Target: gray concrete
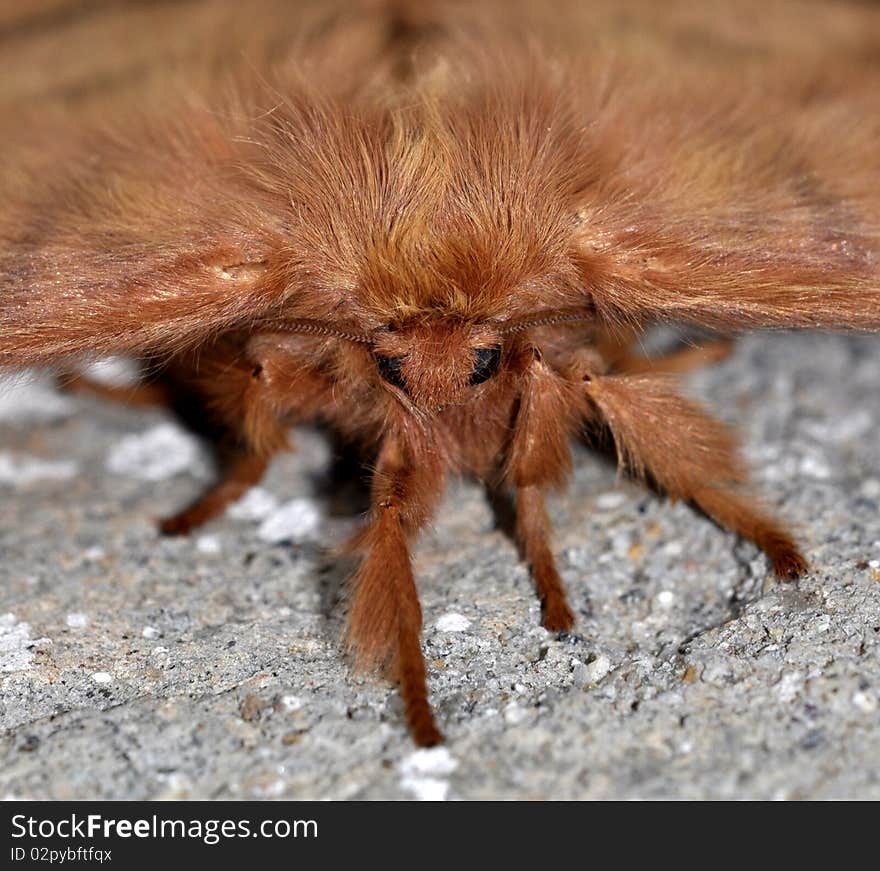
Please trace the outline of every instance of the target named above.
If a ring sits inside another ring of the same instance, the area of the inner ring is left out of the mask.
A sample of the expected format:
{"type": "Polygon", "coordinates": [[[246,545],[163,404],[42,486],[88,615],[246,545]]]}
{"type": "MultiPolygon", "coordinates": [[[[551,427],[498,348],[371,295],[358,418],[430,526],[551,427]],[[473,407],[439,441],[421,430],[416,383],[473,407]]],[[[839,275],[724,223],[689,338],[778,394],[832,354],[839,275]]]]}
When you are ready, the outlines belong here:
{"type": "Polygon", "coordinates": [[[880,442],[880,339],[801,335],[748,337],[730,361],[690,379],[691,389],[740,426],[768,502],[797,525],[815,571],[795,587],[771,579],[763,556],[680,505],[672,506],[616,478],[614,470],[586,451],[578,453],[576,481],[552,503],[560,565],[579,616],[578,636],[558,639],[542,630],[530,581],[475,485],[457,484],[417,552],[431,690],[449,742],[443,750],[415,752],[402,725],[398,698],[388,685],[351,675],[339,652],[340,609],[331,607],[342,573],[323,548],[343,541],[356,519],[334,511],[320,483],[330,452],[319,433],[300,434],[300,452],[274,464],[264,496],[190,540],[160,540],[152,519],[180,507],[204,486],[210,466],[159,412],[129,410],[85,399],[59,400],[37,385],[0,397],[0,685],[0,796],[23,798],[719,798],[880,798],[880,442]]]}

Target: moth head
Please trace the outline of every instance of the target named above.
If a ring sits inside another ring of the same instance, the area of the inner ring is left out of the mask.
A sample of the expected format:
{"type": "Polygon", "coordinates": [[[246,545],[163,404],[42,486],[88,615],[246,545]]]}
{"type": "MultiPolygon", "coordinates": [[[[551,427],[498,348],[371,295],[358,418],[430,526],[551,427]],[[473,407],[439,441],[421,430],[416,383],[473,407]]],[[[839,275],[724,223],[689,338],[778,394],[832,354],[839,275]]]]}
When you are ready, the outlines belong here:
{"type": "Polygon", "coordinates": [[[377,333],[372,348],[377,373],[384,387],[425,413],[435,414],[450,406],[463,404],[479,396],[487,382],[492,381],[501,369],[503,358],[500,334],[492,326],[449,321],[439,318],[402,324],[377,333]]]}
{"type": "Polygon", "coordinates": [[[594,312],[589,308],[537,310],[524,317],[501,320],[474,321],[442,315],[428,315],[376,329],[352,321],[332,322],[306,319],[269,317],[260,324],[264,335],[301,334],[362,347],[371,360],[375,383],[399,400],[403,405],[427,415],[438,414],[448,407],[465,404],[487,395],[493,385],[512,363],[511,372],[516,371],[517,348],[521,345],[517,337],[533,330],[588,324],[594,320],[594,312]]]}

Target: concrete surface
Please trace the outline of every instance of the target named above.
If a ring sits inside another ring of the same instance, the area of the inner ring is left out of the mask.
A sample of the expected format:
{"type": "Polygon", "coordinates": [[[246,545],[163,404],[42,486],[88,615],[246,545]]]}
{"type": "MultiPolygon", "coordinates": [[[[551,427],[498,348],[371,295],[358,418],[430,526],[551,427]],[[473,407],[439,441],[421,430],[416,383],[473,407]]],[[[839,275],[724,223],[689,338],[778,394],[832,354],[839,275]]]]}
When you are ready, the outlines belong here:
{"type": "Polygon", "coordinates": [[[740,426],[767,500],[798,525],[815,572],[796,586],[779,586],[759,553],[680,505],[672,506],[616,478],[613,468],[582,450],[570,492],[552,502],[560,564],[579,618],[578,636],[558,639],[539,628],[539,610],[528,577],[475,485],[457,484],[417,554],[431,690],[449,743],[436,751],[415,751],[403,727],[396,691],[384,683],[352,677],[339,652],[341,610],[332,606],[343,571],[325,552],[352,528],[351,495],[328,496],[329,447],[320,433],[302,432],[299,453],[276,462],[262,492],[191,540],[159,539],[152,520],[185,504],[211,475],[205,453],[160,412],[130,410],[92,400],[59,398],[39,383],[15,387],[0,396],[0,718],[0,796],[23,798],[453,798],[880,798],[880,441],[880,338],[766,335],[745,339],[732,359],[690,379],[691,389],[740,426]]]}

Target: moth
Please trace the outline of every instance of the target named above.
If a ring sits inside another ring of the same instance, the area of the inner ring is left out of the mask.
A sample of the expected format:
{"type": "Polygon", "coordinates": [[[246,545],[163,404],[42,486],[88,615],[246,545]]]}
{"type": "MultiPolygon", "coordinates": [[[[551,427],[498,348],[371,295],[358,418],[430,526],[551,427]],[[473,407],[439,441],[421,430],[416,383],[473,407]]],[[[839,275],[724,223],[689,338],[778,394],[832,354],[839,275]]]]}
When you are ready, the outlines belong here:
{"type": "Polygon", "coordinates": [[[0,368],[52,366],[65,370],[67,388],[117,395],[75,373],[83,361],[105,354],[126,355],[146,362],[144,383],[119,398],[180,408],[210,429],[226,462],[222,478],[198,502],[160,524],[163,534],[185,534],[216,516],[260,480],[295,424],[320,420],[363,451],[372,468],[371,511],[351,547],[361,558],[350,585],[346,643],[361,665],[386,667],[398,681],[413,739],[426,747],[442,740],[429,703],[411,547],[434,513],[450,475],[468,474],[514,499],[518,540],[551,632],[571,631],[575,620],[555,564],[546,496],[572,473],[571,442],[611,437],[623,469],[757,545],[784,581],[804,574],[808,564],[785,525],[760,505],[729,429],[678,392],[673,375],[725,355],[728,336],[752,328],[879,329],[880,302],[880,9],[859,3],[499,2],[236,3],[196,0],[187,4],[46,4],[3,6],[3,175],[0,187],[0,368]],[[651,358],[638,350],[645,332],[663,322],[717,332],[707,343],[651,358]]]}

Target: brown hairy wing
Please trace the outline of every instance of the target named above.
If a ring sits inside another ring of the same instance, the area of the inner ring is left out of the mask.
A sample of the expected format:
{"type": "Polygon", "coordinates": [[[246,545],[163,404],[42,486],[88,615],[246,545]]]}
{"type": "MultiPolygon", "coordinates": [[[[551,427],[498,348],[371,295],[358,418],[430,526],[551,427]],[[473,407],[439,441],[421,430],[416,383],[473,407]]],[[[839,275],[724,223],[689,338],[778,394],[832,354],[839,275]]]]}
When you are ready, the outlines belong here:
{"type": "Polygon", "coordinates": [[[201,0],[185,2],[42,2],[35,4],[0,3],[0,110],[3,116],[4,165],[0,185],[0,366],[25,366],[77,354],[177,350],[232,325],[246,324],[277,303],[287,284],[273,268],[290,207],[262,191],[243,167],[255,157],[247,137],[256,114],[273,106],[270,79],[309,73],[341,90],[356,78],[360,83],[380,56],[381,22],[343,3],[201,0]]]}
{"type": "Polygon", "coordinates": [[[162,123],[155,117],[133,119],[114,134],[71,129],[66,140],[58,140],[47,127],[46,140],[37,150],[22,150],[3,186],[4,211],[0,218],[0,365],[27,365],[69,354],[133,351],[178,346],[246,316],[261,300],[271,244],[264,213],[250,202],[246,188],[229,168],[235,156],[227,138],[207,114],[190,111],[183,123],[162,123]]]}
{"type": "Polygon", "coordinates": [[[621,41],[617,59],[610,62],[606,102],[585,132],[601,168],[596,184],[584,192],[578,218],[576,255],[584,283],[599,311],[610,321],[685,320],[721,329],[756,327],[880,328],[880,7],[843,3],[823,4],[792,1],[749,10],[749,4],[727,4],[736,14],[709,3],[690,15],[674,3],[656,41],[638,52],[634,29],[621,41]]]}
{"type": "Polygon", "coordinates": [[[197,92],[228,76],[230,68],[245,66],[265,75],[269,68],[301,60],[303,55],[346,57],[355,63],[369,51],[376,52],[383,37],[382,23],[372,14],[385,0],[229,0],[27,0],[0,0],[0,107],[4,111],[35,111],[42,116],[48,109],[75,110],[77,117],[94,108],[99,116],[105,115],[108,102],[121,97],[138,103],[151,94],[164,96],[177,85],[197,92]]]}

